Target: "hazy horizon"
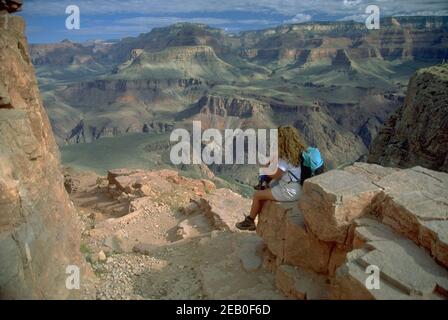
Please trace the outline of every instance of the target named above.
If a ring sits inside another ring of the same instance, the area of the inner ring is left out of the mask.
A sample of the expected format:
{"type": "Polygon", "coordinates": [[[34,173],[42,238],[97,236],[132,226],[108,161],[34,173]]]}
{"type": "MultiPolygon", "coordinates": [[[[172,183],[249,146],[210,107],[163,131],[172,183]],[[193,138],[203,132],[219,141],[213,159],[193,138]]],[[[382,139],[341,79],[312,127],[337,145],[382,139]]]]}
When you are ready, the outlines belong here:
{"type": "Polygon", "coordinates": [[[29,0],[24,2],[23,9],[18,15],[23,16],[27,23],[26,34],[30,43],[50,43],[59,42],[65,39],[75,42],[83,42],[95,40],[117,40],[128,37],[134,37],[140,34],[149,32],[154,28],[163,27],[182,22],[201,23],[233,33],[251,30],[260,30],[286,24],[307,22],[364,21],[366,16],[365,11],[368,5],[377,5],[381,10],[381,17],[396,16],[448,16],[448,3],[444,0],[435,0],[429,3],[413,0],[409,1],[403,0],[396,1],[386,0],[313,0],[309,1],[295,0],[283,0],[279,1],[265,0],[258,1],[250,0],[235,1],[197,0],[184,1],[176,0],[167,1],[143,0],[131,0],[124,3],[116,0],[101,0],[93,2],[89,0],[68,1],[42,0],[29,0]],[[80,10],[81,25],[79,30],[66,30],[65,23],[68,16],[64,11],[68,5],[77,5],[80,10]]]}

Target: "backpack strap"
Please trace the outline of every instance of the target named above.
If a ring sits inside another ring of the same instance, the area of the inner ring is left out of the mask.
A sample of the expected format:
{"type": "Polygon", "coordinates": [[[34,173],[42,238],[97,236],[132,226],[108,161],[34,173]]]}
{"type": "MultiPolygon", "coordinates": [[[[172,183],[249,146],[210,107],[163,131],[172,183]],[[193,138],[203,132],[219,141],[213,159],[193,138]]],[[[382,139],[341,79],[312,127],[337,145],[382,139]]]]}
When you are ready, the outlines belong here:
{"type": "Polygon", "coordinates": [[[291,178],[290,176],[290,179],[292,180],[288,183],[296,183],[300,182],[300,179],[289,170],[286,172],[291,176],[295,178],[296,181],[293,181],[291,178]]]}

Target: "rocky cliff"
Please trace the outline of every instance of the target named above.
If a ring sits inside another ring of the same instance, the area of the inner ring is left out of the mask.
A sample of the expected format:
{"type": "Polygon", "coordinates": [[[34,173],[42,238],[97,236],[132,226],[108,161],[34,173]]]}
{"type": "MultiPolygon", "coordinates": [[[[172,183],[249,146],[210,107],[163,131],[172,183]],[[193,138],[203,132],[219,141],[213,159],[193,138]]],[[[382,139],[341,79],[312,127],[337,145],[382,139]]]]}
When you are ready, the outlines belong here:
{"type": "Polygon", "coordinates": [[[74,208],[65,191],[60,167],[58,150],[51,129],[49,121],[41,102],[33,67],[28,52],[28,47],[24,32],[24,23],[22,18],[2,12],[0,18],[0,110],[0,298],[28,298],[37,299],[74,297],[73,291],[66,289],[66,268],[70,265],[77,265],[81,271],[81,284],[85,283],[83,259],[80,254],[80,234],[74,208]]]}
{"type": "Polygon", "coordinates": [[[414,75],[409,84],[406,100],[402,107],[390,117],[386,124],[372,144],[368,161],[388,166],[409,167],[420,165],[435,170],[448,172],[448,96],[447,92],[448,84],[448,63],[420,70],[414,75]]]}
{"type": "Polygon", "coordinates": [[[264,265],[275,273],[277,285],[286,296],[302,299],[447,299],[448,278],[447,213],[447,193],[448,175],[419,167],[402,170],[361,163],[356,163],[342,170],[334,170],[306,181],[298,204],[268,202],[259,216],[257,232],[263,239],[266,246],[263,250],[264,265]],[[369,267],[378,270],[379,288],[370,288],[366,285],[372,272],[369,267]]]}
{"type": "Polygon", "coordinates": [[[426,59],[430,58],[443,59],[447,53],[446,45],[441,37],[447,31],[448,21],[446,17],[391,17],[381,20],[381,30],[377,33],[369,33],[364,24],[351,21],[337,22],[304,23],[300,24],[284,25],[274,28],[264,30],[243,32],[240,37],[241,44],[243,48],[242,55],[247,58],[259,60],[299,61],[309,63],[320,63],[324,60],[340,59],[341,55],[339,48],[346,48],[346,55],[355,58],[377,58],[387,60],[392,60],[402,58],[426,59]]]}

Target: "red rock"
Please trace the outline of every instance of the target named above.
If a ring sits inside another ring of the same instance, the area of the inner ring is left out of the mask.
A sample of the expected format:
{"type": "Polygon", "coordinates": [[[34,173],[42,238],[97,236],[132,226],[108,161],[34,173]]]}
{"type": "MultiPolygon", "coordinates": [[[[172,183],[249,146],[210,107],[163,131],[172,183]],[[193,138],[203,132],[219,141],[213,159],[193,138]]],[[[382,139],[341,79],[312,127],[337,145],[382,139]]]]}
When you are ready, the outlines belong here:
{"type": "Polygon", "coordinates": [[[333,170],[326,173],[307,180],[304,185],[302,193],[299,199],[299,208],[304,214],[306,224],[315,236],[322,241],[335,242],[341,244],[345,244],[348,236],[348,230],[354,219],[359,218],[368,211],[372,198],[382,190],[363,175],[351,173],[347,171],[333,170]]]}
{"type": "MultiPolygon", "coordinates": [[[[59,154],[52,132],[49,120],[41,103],[37,82],[28,52],[28,46],[24,33],[24,23],[21,17],[1,13],[0,18],[0,57],[8,57],[0,61],[0,73],[2,77],[0,85],[1,104],[8,100],[8,108],[0,107],[0,248],[0,285],[1,297],[5,299],[62,299],[76,296],[76,290],[67,290],[65,280],[67,278],[66,269],[69,265],[79,266],[82,278],[81,287],[87,284],[91,275],[80,252],[80,238],[81,232],[75,210],[64,187],[63,176],[60,167],[59,154]]],[[[15,11],[20,1],[1,1],[0,10],[15,11]]]]}
{"type": "Polygon", "coordinates": [[[296,204],[294,203],[279,203],[272,201],[266,201],[261,212],[258,217],[257,232],[263,239],[270,252],[283,262],[284,256],[284,242],[286,234],[286,216],[296,204]]]}
{"type": "Polygon", "coordinates": [[[284,263],[309,269],[313,270],[318,273],[327,273],[330,257],[332,245],[331,244],[320,241],[311,234],[306,231],[303,215],[297,210],[291,210],[285,217],[286,222],[284,246],[283,251],[283,259],[284,263]]]}

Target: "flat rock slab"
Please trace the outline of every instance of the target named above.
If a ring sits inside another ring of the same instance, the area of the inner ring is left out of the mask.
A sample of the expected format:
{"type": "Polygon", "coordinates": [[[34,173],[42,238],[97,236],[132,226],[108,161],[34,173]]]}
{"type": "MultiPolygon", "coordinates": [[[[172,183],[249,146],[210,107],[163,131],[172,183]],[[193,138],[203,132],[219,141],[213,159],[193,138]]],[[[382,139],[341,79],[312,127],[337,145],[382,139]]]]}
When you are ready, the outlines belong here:
{"type": "Polygon", "coordinates": [[[211,193],[205,195],[201,198],[200,205],[203,212],[209,219],[211,224],[218,229],[229,230],[235,232],[240,230],[235,227],[236,223],[243,220],[245,215],[248,215],[250,210],[251,200],[243,197],[228,189],[217,189],[211,193]]]}
{"type": "Polygon", "coordinates": [[[396,233],[389,227],[373,219],[364,218],[357,221],[358,226],[355,231],[355,243],[363,244],[362,248],[351,252],[347,262],[336,271],[336,283],[334,295],[340,298],[349,297],[353,294],[347,291],[356,288],[359,294],[357,298],[388,299],[438,299],[448,292],[448,270],[436,263],[425,249],[419,247],[412,241],[396,233]],[[380,289],[366,289],[365,282],[369,275],[365,271],[367,267],[372,265],[377,266],[380,271],[380,289]]]}
{"type": "Polygon", "coordinates": [[[354,219],[358,218],[365,214],[372,199],[382,190],[364,175],[341,170],[333,170],[326,173],[307,180],[304,185],[302,194],[299,200],[299,207],[304,214],[306,224],[318,239],[330,242],[336,242],[343,245],[347,241],[348,229],[354,219]]]}
{"type": "Polygon", "coordinates": [[[166,169],[150,171],[136,170],[117,169],[108,171],[108,178],[109,186],[114,186],[120,191],[134,194],[138,196],[148,196],[163,195],[167,193],[183,193],[188,192],[196,195],[197,196],[202,196],[208,192],[212,192],[216,187],[213,182],[205,179],[192,179],[182,176],[176,171],[166,169]]]}
{"type": "Polygon", "coordinates": [[[177,235],[184,239],[194,237],[203,234],[211,232],[213,229],[208,222],[206,217],[201,214],[198,214],[189,216],[178,224],[177,235]]]}
{"type": "MultiPolygon", "coordinates": [[[[362,266],[354,260],[350,260],[337,270],[336,278],[332,280],[332,289],[329,297],[334,300],[413,300],[416,298],[407,294],[403,291],[395,287],[386,281],[380,280],[380,289],[376,290],[370,290],[366,288],[366,281],[369,274],[366,273],[366,268],[362,266]]],[[[366,252],[360,250],[361,254],[366,252]]]]}
{"type": "Polygon", "coordinates": [[[198,247],[198,254],[207,258],[201,265],[199,270],[202,287],[204,291],[209,299],[243,299],[252,300],[275,299],[286,299],[275,287],[275,282],[274,275],[262,268],[248,272],[243,268],[238,250],[239,244],[254,241],[253,234],[241,233],[231,233],[227,231],[219,231],[213,238],[198,247]]]}
{"type": "Polygon", "coordinates": [[[361,162],[357,162],[352,165],[345,168],[343,170],[354,174],[361,175],[365,176],[368,180],[375,182],[380,180],[385,177],[396,172],[400,171],[400,169],[393,168],[389,168],[374,164],[370,164],[361,162]]]}
{"type": "Polygon", "coordinates": [[[419,245],[429,250],[436,260],[448,268],[448,174],[434,171],[419,167],[403,170],[387,176],[376,183],[385,190],[373,201],[384,223],[391,226],[397,232],[412,240],[419,245]]]}
{"type": "Polygon", "coordinates": [[[258,236],[254,234],[250,234],[246,237],[242,238],[237,242],[237,246],[236,250],[239,258],[244,269],[248,272],[252,272],[258,270],[262,265],[262,252],[264,247],[264,243],[262,239],[258,236]]]}

